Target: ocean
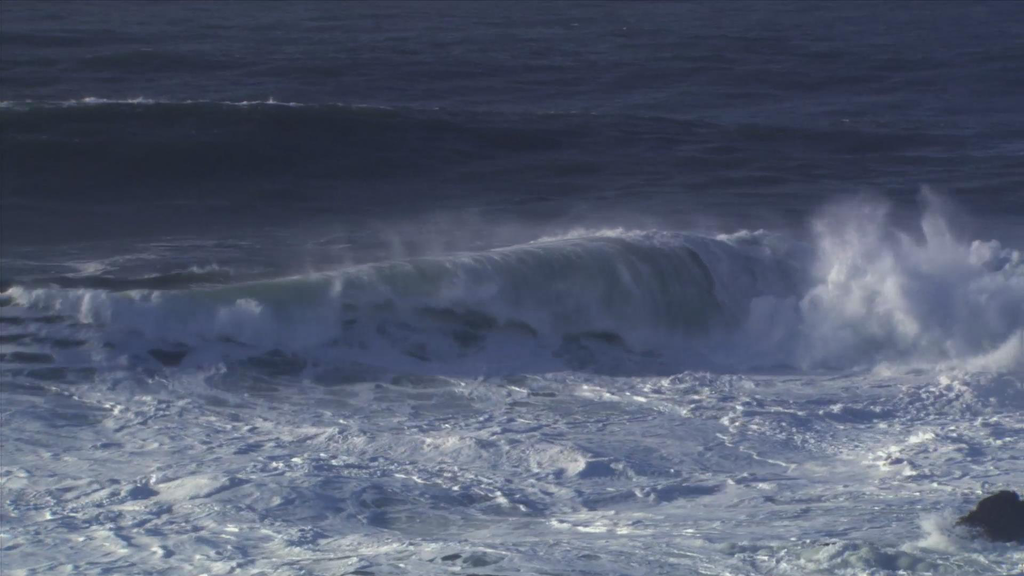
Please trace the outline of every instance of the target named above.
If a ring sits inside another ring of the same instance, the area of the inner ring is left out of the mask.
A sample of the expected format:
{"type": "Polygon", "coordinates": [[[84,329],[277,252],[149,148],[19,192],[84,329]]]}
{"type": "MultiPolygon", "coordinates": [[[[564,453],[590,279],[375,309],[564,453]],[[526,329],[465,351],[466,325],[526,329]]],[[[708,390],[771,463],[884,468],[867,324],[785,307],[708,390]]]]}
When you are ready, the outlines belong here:
{"type": "Polygon", "coordinates": [[[1024,548],[986,541],[955,522],[982,497],[1024,482],[1024,2],[26,2],[0,3],[0,560],[5,574],[716,575],[1024,574],[1024,548]]]}

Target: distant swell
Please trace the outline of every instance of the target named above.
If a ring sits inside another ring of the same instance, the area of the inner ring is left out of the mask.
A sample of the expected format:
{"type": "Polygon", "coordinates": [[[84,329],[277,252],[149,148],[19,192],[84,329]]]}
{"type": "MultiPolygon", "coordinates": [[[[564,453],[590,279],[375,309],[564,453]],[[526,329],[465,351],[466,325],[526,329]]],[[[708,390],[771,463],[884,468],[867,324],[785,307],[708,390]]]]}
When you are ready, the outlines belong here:
{"type": "MultiPolygon", "coordinates": [[[[165,101],[142,98],[123,100],[86,99],[64,102],[5,102],[0,106],[3,134],[0,146],[4,202],[117,203],[154,201],[236,203],[243,198],[284,203],[337,200],[340,189],[351,195],[392,185],[415,189],[442,184],[446,190],[470,181],[492,190],[506,184],[518,190],[544,183],[600,178],[684,178],[693,186],[762,186],[783,184],[811,169],[855,176],[845,157],[871,154],[880,162],[936,168],[935,155],[966,150],[966,137],[926,127],[892,129],[877,125],[854,126],[840,122],[830,125],[793,126],[746,123],[723,124],[685,116],[652,116],[621,114],[510,112],[274,102],[165,101]]],[[[1008,157],[990,154],[978,162],[1007,162],[1008,157]]]]}
{"type": "Polygon", "coordinates": [[[378,108],[337,105],[282,105],[272,102],[233,103],[201,102],[108,101],[89,99],[66,103],[8,103],[0,109],[3,121],[2,164],[7,199],[34,200],[40,194],[70,202],[85,201],[80,190],[89,188],[88,201],[160,199],[170,190],[176,200],[222,199],[255,194],[282,201],[300,199],[309,192],[308,183],[324,182],[333,188],[346,182],[381,179],[385,182],[447,172],[454,167],[493,160],[502,155],[558,149],[562,134],[542,127],[524,127],[514,119],[470,114],[455,115],[441,111],[378,108]],[[290,185],[298,180],[307,183],[297,190],[290,185]]]}

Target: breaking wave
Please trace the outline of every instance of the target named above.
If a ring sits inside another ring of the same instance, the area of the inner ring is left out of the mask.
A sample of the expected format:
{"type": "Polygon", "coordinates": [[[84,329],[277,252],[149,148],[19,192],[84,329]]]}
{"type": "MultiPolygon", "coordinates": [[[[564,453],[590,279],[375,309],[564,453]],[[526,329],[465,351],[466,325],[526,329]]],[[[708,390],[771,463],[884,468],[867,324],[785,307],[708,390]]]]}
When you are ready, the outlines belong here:
{"type": "Polygon", "coordinates": [[[783,366],[810,369],[846,369],[898,364],[966,363],[997,370],[1021,368],[1024,355],[1024,265],[1021,252],[992,241],[961,242],[949,228],[939,199],[926,193],[920,232],[902,231],[892,225],[884,202],[862,199],[831,207],[814,221],[813,242],[802,242],[761,231],[709,237],[670,231],[610,231],[573,234],[489,251],[376,263],[305,276],[215,287],[174,290],[136,289],[116,292],[102,287],[12,287],[7,294],[17,305],[46,311],[98,329],[116,349],[179,349],[196,363],[269,354],[322,364],[353,363],[427,371],[465,370],[492,371],[569,368],[625,372],[666,372],[682,368],[751,369],[783,366]]]}

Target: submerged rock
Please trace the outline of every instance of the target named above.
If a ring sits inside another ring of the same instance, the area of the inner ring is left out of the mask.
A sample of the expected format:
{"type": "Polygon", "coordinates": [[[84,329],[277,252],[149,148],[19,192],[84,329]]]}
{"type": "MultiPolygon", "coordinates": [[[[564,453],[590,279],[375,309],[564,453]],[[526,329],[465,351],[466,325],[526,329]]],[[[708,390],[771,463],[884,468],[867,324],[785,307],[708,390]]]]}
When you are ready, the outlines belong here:
{"type": "Polygon", "coordinates": [[[1005,490],[985,498],[980,501],[974,510],[958,520],[957,524],[970,526],[980,529],[988,539],[1000,542],[1019,542],[1024,543],[1024,503],[1016,492],[1005,490]]]}

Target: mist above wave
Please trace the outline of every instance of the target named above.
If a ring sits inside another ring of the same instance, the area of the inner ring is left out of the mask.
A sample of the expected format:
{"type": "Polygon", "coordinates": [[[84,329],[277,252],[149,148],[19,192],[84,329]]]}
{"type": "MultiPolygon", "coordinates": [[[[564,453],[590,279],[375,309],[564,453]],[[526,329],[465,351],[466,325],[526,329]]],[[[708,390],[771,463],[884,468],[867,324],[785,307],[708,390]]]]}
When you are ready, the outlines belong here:
{"type": "MultiPolygon", "coordinates": [[[[1000,348],[1024,329],[1024,265],[1020,250],[1002,247],[998,241],[961,241],[949,225],[946,211],[950,209],[934,192],[923,192],[924,211],[921,219],[922,241],[890,226],[886,205],[878,202],[849,203],[831,208],[814,225],[818,253],[814,266],[815,283],[800,302],[801,325],[804,332],[804,352],[812,362],[825,361],[842,364],[847,358],[868,358],[892,360],[911,358],[924,362],[967,358],[1000,348]]],[[[1024,355],[1018,343],[1018,356],[1024,355]]]]}

